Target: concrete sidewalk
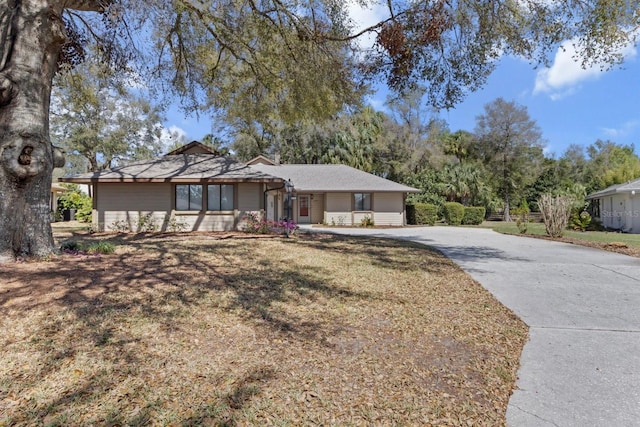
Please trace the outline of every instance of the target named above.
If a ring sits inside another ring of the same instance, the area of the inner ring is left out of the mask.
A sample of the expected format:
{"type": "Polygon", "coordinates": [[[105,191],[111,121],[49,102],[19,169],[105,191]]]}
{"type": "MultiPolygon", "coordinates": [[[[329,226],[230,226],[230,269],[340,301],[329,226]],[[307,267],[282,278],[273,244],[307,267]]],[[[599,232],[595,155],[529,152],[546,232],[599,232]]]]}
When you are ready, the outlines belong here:
{"type": "Polygon", "coordinates": [[[420,227],[397,229],[319,229],[314,230],[356,235],[370,235],[406,239],[437,248],[459,265],[530,326],[530,339],[523,351],[517,387],[510,400],[507,412],[507,421],[510,426],[640,426],[640,259],[579,246],[530,238],[503,235],[484,229],[445,227],[420,227]]]}

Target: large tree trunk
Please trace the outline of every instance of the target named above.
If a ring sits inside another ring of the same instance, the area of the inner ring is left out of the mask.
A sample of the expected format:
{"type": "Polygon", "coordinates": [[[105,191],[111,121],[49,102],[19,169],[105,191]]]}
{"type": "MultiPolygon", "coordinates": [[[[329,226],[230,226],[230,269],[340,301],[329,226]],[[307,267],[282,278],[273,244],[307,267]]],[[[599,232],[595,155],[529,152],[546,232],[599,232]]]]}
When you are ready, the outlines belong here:
{"type": "Polygon", "coordinates": [[[51,1],[41,0],[0,0],[0,94],[0,262],[9,262],[20,256],[46,256],[55,250],[50,223],[50,195],[53,166],[60,166],[60,159],[49,139],[49,109],[51,88],[60,49],[65,40],[64,27],[61,17],[62,8],[51,1]]]}

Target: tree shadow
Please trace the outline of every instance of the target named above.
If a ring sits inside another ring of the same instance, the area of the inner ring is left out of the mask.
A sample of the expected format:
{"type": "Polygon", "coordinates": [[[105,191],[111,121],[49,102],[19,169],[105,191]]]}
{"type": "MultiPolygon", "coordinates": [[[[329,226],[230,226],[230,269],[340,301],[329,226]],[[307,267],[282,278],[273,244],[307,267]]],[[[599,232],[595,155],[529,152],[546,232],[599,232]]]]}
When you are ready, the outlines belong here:
{"type": "MultiPolygon", "coordinates": [[[[316,319],[281,308],[288,304],[304,306],[320,297],[345,303],[378,298],[368,293],[338,286],[325,279],[329,273],[320,267],[300,267],[267,258],[255,258],[250,240],[226,241],[223,248],[218,240],[202,241],[194,248],[183,239],[170,240],[134,235],[113,235],[104,238],[129,248],[130,252],[109,256],[67,255],[45,263],[0,266],[0,277],[10,278],[0,289],[0,305],[11,318],[35,316],[39,323],[31,325],[29,348],[39,355],[36,365],[0,375],[0,403],[19,388],[33,390],[42,379],[63,375],[79,356],[96,351],[104,360],[105,365],[117,367],[86,378],[58,397],[42,402],[25,401],[8,420],[8,424],[40,422],[52,416],[63,424],[65,411],[70,404],[84,404],[108,395],[123,381],[127,381],[128,371],[147,362],[137,349],[142,339],[128,330],[127,318],[144,319],[152,324],[160,336],[167,331],[174,331],[181,321],[224,295],[230,296],[216,308],[243,319],[259,331],[324,346],[327,337],[340,323],[340,318],[316,319]],[[237,261],[238,256],[254,262],[254,268],[240,268],[237,261]],[[28,405],[39,407],[37,414],[28,416],[28,405]],[[196,256],[193,250],[213,256],[196,256]]],[[[234,420],[227,413],[241,410],[242,406],[260,391],[260,382],[274,380],[273,372],[263,370],[236,380],[234,390],[185,421],[183,425],[196,425],[199,419],[234,420]],[[226,414],[220,418],[213,417],[216,410],[226,414]]],[[[95,423],[143,425],[155,408],[143,407],[134,415],[119,412],[117,408],[95,423]]],[[[319,249],[341,253],[349,248],[334,248],[326,241],[319,249]]],[[[388,263],[392,262],[380,251],[375,262],[388,263]]],[[[4,343],[6,348],[25,345],[8,339],[4,343]]],[[[295,251],[295,238],[285,242],[295,251]]],[[[401,264],[393,264],[388,268],[401,268],[401,264]]],[[[78,235],[78,239],[96,239],[78,235]]]]}

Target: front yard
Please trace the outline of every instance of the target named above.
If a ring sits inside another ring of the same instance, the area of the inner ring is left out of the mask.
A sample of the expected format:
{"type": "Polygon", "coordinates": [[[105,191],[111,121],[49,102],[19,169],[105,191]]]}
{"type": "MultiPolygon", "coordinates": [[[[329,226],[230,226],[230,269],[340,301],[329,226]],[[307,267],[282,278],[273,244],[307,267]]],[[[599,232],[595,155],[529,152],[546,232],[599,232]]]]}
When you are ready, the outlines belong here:
{"type": "Polygon", "coordinates": [[[440,254],[410,242],[322,235],[251,239],[204,233],[118,236],[77,233],[75,239],[112,241],[116,246],[115,255],[62,255],[47,261],[0,266],[0,425],[365,425],[503,425],[507,402],[514,384],[520,353],[528,332],[525,325],[468,276],[440,254]]]}

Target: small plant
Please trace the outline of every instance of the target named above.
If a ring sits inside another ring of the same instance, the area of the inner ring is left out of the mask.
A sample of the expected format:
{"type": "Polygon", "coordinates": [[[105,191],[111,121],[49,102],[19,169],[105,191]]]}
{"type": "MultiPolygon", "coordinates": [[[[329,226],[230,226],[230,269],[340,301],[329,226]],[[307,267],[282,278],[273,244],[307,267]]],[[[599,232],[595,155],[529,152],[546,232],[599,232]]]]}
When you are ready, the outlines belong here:
{"type": "Polygon", "coordinates": [[[87,252],[91,254],[112,254],[115,250],[115,246],[113,243],[106,241],[99,241],[90,244],[86,249],[87,252]]]}
{"type": "Polygon", "coordinates": [[[463,205],[459,203],[455,202],[448,202],[444,204],[444,218],[448,225],[456,226],[461,225],[464,217],[465,210],[463,205]]]}
{"type": "Polygon", "coordinates": [[[62,242],[60,249],[64,252],[75,252],[80,250],[80,243],[74,240],[69,240],[67,241],[62,242]]]}
{"type": "Polygon", "coordinates": [[[157,231],[158,227],[155,218],[152,213],[147,213],[139,216],[138,220],[137,231],[142,233],[147,232],[153,232],[157,231]]]}
{"type": "Polygon", "coordinates": [[[571,227],[575,230],[583,232],[587,230],[591,223],[592,219],[591,215],[586,211],[579,212],[577,209],[573,211],[571,218],[571,227]]]}
{"type": "Polygon", "coordinates": [[[375,225],[374,221],[372,217],[368,215],[367,215],[361,219],[361,227],[365,228],[370,227],[374,227],[375,225]]]}
{"type": "Polygon", "coordinates": [[[61,250],[66,253],[77,254],[112,254],[115,250],[115,246],[113,243],[106,241],[100,241],[89,243],[79,242],[75,240],[69,240],[61,243],[61,250]]]}
{"type": "Polygon", "coordinates": [[[167,227],[168,231],[173,232],[181,232],[187,230],[188,226],[186,222],[178,220],[175,216],[172,216],[169,221],[167,227]]]}
{"type": "Polygon", "coordinates": [[[516,217],[516,224],[520,233],[522,234],[526,234],[528,230],[528,226],[530,221],[529,215],[530,211],[529,206],[526,200],[523,200],[519,207],[513,210],[513,212],[516,217]]]}
{"type": "Polygon", "coordinates": [[[116,232],[123,233],[129,233],[131,230],[129,225],[127,221],[125,220],[117,220],[115,221],[109,225],[109,230],[116,232]]]}

